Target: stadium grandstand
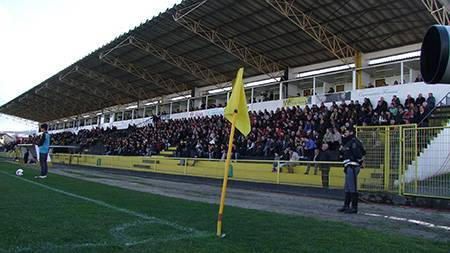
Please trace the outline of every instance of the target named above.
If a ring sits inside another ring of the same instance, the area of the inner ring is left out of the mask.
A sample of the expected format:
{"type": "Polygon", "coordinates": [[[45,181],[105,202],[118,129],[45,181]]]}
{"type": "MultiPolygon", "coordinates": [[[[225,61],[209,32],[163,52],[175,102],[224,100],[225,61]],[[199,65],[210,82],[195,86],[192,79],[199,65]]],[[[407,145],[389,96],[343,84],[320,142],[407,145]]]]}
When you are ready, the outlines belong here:
{"type": "MultiPolygon", "coordinates": [[[[444,156],[449,153],[440,143],[433,145],[428,143],[446,133],[450,114],[448,109],[450,86],[445,84],[426,85],[421,78],[419,59],[422,39],[427,29],[437,21],[444,22],[433,8],[442,4],[438,1],[405,0],[387,1],[303,1],[273,0],[259,1],[209,0],[200,1],[186,0],[109,42],[16,98],[0,107],[2,113],[48,124],[55,145],[79,145],[78,154],[141,156],[124,167],[150,169],[151,165],[173,157],[183,159],[224,159],[228,136],[227,123],[223,117],[223,109],[230,96],[232,79],[238,67],[245,66],[245,88],[253,128],[248,138],[238,136],[233,152],[234,159],[261,160],[291,160],[288,150],[296,150],[306,161],[314,161],[316,149],[323,143],[328,143],[338,161],[343,130],[356,127],[365,144],[370,144],[368,165],[374,172],[367,175],[366,189],[393,191],[401,191],[399,171],[403,170],[411,174],[414,169],[408,169],[416,160],[415,170],[421,181],[448,174],[448,156],[436,162],[436,171],[425,171],[420,168],[430,165],[417,158],[417,153],[424,157],[434,148],[444,156]],[[415,143],[409,143],[417,149],[406,154],[401,142],[408,133],[416,136],[415,143]],[[431,134],[421,128],[429,126],[440,128],[431,134]],[[422,144],[416,139],[418,131],[423,134],[422,144]],[[160,160],[145,160],[142,156],[160,160]]],[[[419,192],[414,188],[415,194],[449,197],[449,190],[438,187],[432,191],[419,192]]],[[[289,183],[320,184],[304,177],[303,167],[289,183]]],[[[36,137],[30,136],[28,141],[32,143],[36,137]]],[[[270,175],[272,167],[270,163],[267,171],[270,175]]],[[[245,175],[252,179],[253,172],[245,175]]],[[[413,179],[404,180],[406,185],[413,179]]]]}

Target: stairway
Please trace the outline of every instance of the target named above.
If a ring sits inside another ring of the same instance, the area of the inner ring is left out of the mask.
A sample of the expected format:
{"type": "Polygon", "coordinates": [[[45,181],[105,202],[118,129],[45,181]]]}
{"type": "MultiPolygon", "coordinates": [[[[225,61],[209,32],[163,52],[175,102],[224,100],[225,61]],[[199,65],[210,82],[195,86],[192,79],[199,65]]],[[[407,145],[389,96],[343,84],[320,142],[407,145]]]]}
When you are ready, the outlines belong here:
{"type": "Polygon", "coordinates": [[[446,106],[441,106],[435,109],[435,110],[429,117],[429,125],[430,127],[434,127],[445,126],[448,121],[450,118],[450,105],[444,105],[446,106]]]}
{"type": "MultiPolygon", "coordinates": [[[[420,181],[439,175],[450,173],[450,166],[445,166],[447,157],[449,153],[450,135],[450,128],[444,128],[434,138],[430,140],[427,146],[421,150],[417,158],[417,160],[412,162],[407,168],[404,175],[404,182],[409,183],[418,180],[420,181]]],[[[450,122],[447,117],[447,122],[446,126],[450,127],[450,122]]]]}

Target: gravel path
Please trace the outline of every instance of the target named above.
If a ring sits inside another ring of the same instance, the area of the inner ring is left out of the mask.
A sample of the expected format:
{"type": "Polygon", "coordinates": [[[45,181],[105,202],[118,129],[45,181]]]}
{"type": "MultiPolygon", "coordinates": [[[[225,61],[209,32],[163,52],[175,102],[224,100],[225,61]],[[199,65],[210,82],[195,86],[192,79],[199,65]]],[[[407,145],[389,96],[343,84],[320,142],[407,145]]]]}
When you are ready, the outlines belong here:
{"type": "MultiPolygon", "coordinates": [[[[233,188],[228,188],[226,204],[230,206],[274,212],[284,214],[291,214],[317,218],[323,220],[330,220],[349,223],[359,227],[368,228],[389,233],[400,233],[406,235],[450,242],[450,212],[404,207],[375,204],[369,204],[361,203],[359,209],[360,213],[356,215],[341,214],[335,211],[342,205],[341,201],[300,196],[295,195],[233,188]]],[[[119,174],[79,167],[55,166],[52,172],[61,175],[70,177],[138,191],[195,201],[217,204],[220,197],[220,186],[216,185],[182,182],[119,174]]]]}

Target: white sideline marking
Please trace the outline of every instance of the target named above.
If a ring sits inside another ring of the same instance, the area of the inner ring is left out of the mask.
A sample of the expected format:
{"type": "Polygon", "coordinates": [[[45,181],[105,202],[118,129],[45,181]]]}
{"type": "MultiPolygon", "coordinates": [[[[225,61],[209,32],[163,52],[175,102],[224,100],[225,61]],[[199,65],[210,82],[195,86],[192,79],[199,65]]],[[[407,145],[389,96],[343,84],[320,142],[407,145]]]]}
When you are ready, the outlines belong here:
{"type": "MultiPolygon", "coordinates": [[[[1,170],[0,173],[17,179],[46,189],[55,192],[78,199],[93,203],[97,205],[130,215],[142,219],[137,222],[146,223],[153,223],[162,225],[166,225],[175,229],[185,232],[190,234],[174,236],[161,239],[155,239],[151,238],[134,242],[125,242],[124,246],[132,246],[145,243],[154,242],[165,242],[175,240],[188,239],[211,236],[212,233],[203,232],[190,227],[183,226],[172,222],[127,209],[115,206],[102,201],[79,195],[46,185],[21,177],[7,173],[1,170]]],[[[74,248],[111,246],[117,244],[95,243],[83,243],[81,244],[71,244],[60,246],[51,244],[43,245],[44,247],[57,248],[68,248],[66,247],[74,248]]],[[[29,251],[33,249],[26,247],[18,247],[13,251],[15,252],[29,251]]],[[[0,248],[0,252],[9,252],[7,251],[0,248]]]]}
{"type": "Polygon", "coordinates": [[[403,218],[394,216],[390,216],[372,213],[363,213],[363,215],[375,217],[381,217],[387,219],[399,221],[409,222],[410,223],[427,227],[432,228],[438,228],[450,231],[450,227],[441,225],[438,225],[422,221],[411,219],[403,218]]]}

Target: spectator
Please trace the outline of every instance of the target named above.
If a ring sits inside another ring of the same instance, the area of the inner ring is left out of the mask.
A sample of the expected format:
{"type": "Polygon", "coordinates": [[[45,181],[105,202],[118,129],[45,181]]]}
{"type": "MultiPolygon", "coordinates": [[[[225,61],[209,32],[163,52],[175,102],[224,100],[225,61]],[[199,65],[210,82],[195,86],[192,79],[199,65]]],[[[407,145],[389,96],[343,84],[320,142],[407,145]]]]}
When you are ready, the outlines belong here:
{"type": "Polygon", "coordinates": [[[408,94],[406,99],[405,100],[405,105],[404,103],[405,108],[409,108],[410,103],[411,104],[415,104],[415,99],[413,98],[412,97],[410,94],[408,94]]]}
{"type": "Polygon", "coordinates": [[[422,106],[422,104],[427,100],[423,97],[422,93],[419,93],[419,94],[416,100],[416,105],[417,107],[422,106]]]}
{"type": "Polygon", "coordinates": [[[376,112],[379,114],[383,113],[381,112],[386,112],[388,109],[388,105],[386,101],[385,102],[384,97],[380,97],[380,99],[377,104],[377,108],[376,106],[375,111],[376,112]]]}
{"type": "Polygon", "coordinates": [[[395,103],[396,105],[400,105],[401,103],[399,98],[395,95],[394,95],[391,101],[391,103],[395,103]]]}
{"type": "Polygon", "coordinates": [[[335,91],[333,87],[330,87],[327,93],[329,94],[334,93],[335,93],[335,91]]]}
{"type": "Polygon", "coordinates": [[[436,104],[436,100],[434,96],[433,97],[433,93],[429,93],[428,96],[427,100],[426,100],[428,108],[427,106],[427,110],[428,109],[430,110],[434,108],[436,104]]]}
{"type": "Polygon", "coordinates": [[[414,122],[418,123],[418,126],[421,127],[428,127],[428,118],[426,118],[427,114],[424,106],[420,106],[419,109],[419,110],[416,116],[416,121],[414,122]]]}
{"type": "MultiPolygon", "coordinates": [[[[324,143],[321,148],[321,149],[316,158],[316,160],[321,162],[336,161],[338,157],[334,154],[337,152],[333,152],[329,150],[329,148],[328,144],[324,143]]],[[[330,164],[325,163],[321,163],[320,166],[322,184],[324,188],[329,188],[329,178],[330,164]]]]}

